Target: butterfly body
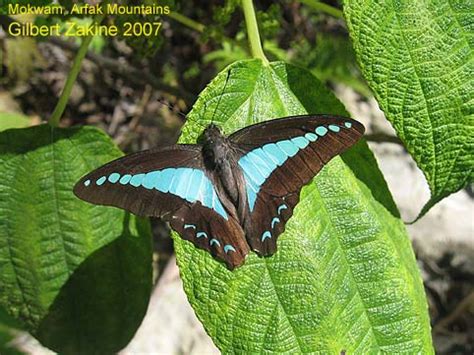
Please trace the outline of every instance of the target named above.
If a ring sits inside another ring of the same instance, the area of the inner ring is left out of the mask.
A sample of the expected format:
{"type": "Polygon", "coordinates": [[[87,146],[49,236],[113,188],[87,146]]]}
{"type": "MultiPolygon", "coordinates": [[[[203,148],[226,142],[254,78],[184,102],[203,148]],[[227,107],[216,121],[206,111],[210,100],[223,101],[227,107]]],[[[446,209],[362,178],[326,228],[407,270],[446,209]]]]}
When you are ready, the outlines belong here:
{"type": "Polygon", "coordinates": [[[206,128],[198,141],[202,142],[202,151],[204,164],[207,170],[215,173],[217,183],[223,186],[220,190],[224,191],[228,198],[238,210],[239,221],[243,222],[245,215],[246,199],[244,186],[244,177],[241,170],[238,167],[238,158],[239,154],[238,147],[233,144],[227,137],[223,135],[218,126],[211,124],[206,128]]]}
{"type": "Polygon", "coordinates": [[[74,193],[80,198],[92,203],[120,207],[139,215],[160,217],[167,221],[183,238],[208,251],[218,259],[225,261],[230,269],[240,266],[251,249],[264,256],[273,254],[276,250],[276,238],[282,233],[298,202],[301,188],[309,182],[331,158],[351,146],[363,135],[364,127],[356,121],[342,117],[318,115],[314,116],[298,116],[268,121],[247,127],[228,136],[223,135],[218,127],[211,124],[204,131],[195,145],[177,145],[132,154],[109,163],[82,178],[75,186],[74,193]]]}

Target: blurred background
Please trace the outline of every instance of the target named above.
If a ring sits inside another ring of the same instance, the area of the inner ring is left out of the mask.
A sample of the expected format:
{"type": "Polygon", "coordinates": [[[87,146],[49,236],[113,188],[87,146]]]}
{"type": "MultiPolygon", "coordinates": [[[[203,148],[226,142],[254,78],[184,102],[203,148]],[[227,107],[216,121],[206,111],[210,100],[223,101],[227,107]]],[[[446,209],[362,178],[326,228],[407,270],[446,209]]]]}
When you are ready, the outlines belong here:
{"type": "MultiPolygon", "coordinates": [[[[169,5],[173,14],[161,18],[163,25],[159,36],[127,38],[95,36],[61,121],[61,126],[90,125],[99,127],[109,134],[125,154],[176,142],[185,119],[200,91],[227,65],[236,60],[249,58],[242,13],[235,1],[203,1],[191,7],[177,1],[162,1],[159,5],[169,5]]],[[[336,94],[354,118],[363,122],[367,129],[367,138],[405,222],[413,221],[429,197],[429,190],[424,178],[384,117],[358,69],[338,1],[255,1],[266,56],[271,60],[282,60],[307,68],[336,94]]],[[[407,225],[424,282],[430,310],[435,348],[439,354],[472,354],[474,350],[474,193],[470,187],[442,201],[417,223],[407,225]]],[[[0,131],[10,128],[36,125],[46,121],[54,109],[80,42],[78,38],[53,37],[45,38],[8,37],[4,29],[0,29],[0,131]]],[[[173,247],[167,226],[158,220],[152,220],[155,242],[155,287],[146,318],[134,338],[122,354],[151,353],[178,354],[218,353],[187,303],[173,255],[173,247]]],[[[27,334],[15,333],[13,343],[20,353],[50,354],[27,334]]],[[[33,18],[29,15],[14,19],[42,23],[62,23],[63,19],[51,17],[33,18]]],[[[145,21],[130,15],[118,17],[115,21],[145,21]]],[[[4,28],[13,19],[6,15],[0,15],[0,23],[4,28]]],[[[69,18],[77,22],[91,21],[86,18],[69,18]]],[[[0,325],[0,333],[9,331],[0,325]]]]}

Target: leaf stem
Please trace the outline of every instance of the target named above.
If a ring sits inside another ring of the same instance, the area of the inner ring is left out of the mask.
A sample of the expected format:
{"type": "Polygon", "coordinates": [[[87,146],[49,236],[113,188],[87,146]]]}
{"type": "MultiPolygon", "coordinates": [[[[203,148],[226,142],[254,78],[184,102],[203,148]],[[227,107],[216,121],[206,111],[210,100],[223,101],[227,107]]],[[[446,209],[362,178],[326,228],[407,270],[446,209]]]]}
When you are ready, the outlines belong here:
{"type": "MultiPolygon", "coordinates": [[[[89,45],[91,42],[94,36],[88,36],[83,39],[78,51],[76,55],[72,66],[65,83],[64,87],[57,104],[55,108],[48,121],[51,126],[55,127],[59,126],[59,121],[63,114],[71,93],[74,84],[76,80],[80,70],[82,62],[87,53],[89,45]]],[[[101,23],[105,16],[106,15],[98,15],[94,17],[91,26],[97,23],[101,23]]],[[[101,5],[107,5],[108,0],[101,1],[101,5]]]]}
{"type": "Polygon", "coordinates": [[[270,64],[264,53],[262,47],[256,18],[255,11],[252,0],[242,0],[242,6],[244,14],[246,25],[249,42],[251,53],[254,58],[258,58],[262,60],[265,65],[270,64]]]}
{"type": "Polygon", "coordinates": [[[305,4],[315,10],[324,12],[332,16],[337,18],[344,19],[343,12],[340,10],[327,4],[321,2],[316,0],[300,0],[301,3],[305,4]]]}
{"type": "Polygon", "coordinates": [[[83,40],[74,60],[73,64],[69,73],[64,87],[57,104],[52,114],[49,119],[49,124],[54,127],[58,127],[60,119],[64,111],[68,101],[74,84],[79,73],[81,67],[82,61],[87,53],[89,45],[93,38],[93,36],[86,36],[83,40]]]}

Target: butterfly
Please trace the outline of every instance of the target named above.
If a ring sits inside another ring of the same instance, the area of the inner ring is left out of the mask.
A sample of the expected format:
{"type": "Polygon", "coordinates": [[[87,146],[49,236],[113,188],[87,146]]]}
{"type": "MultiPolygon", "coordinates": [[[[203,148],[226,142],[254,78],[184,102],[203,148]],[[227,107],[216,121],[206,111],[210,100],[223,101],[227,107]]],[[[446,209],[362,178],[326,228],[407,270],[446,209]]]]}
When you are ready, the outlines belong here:
{"type": "Polygon", "coordinates": [[[250,249],[262,256],[272,255],[277,250],[277,238],[282,233],[298,202],[301,188],[310,182],[328,161],[356,143],[364,133],[364,126],[353,119],[330,115],[303,115],[270,120],[243,128],[226,137],[217,125],[211,124],[203,131],[196,144],[179,144],[128,155],[106,164],[80,179],[73,189],[76,196],[91,203],[119,207],[141,216],[160,217],[185,239],[191,241],[196,247],[206,250],[219,260],[224,261],[231,270],[243,264],[250,249]]]}

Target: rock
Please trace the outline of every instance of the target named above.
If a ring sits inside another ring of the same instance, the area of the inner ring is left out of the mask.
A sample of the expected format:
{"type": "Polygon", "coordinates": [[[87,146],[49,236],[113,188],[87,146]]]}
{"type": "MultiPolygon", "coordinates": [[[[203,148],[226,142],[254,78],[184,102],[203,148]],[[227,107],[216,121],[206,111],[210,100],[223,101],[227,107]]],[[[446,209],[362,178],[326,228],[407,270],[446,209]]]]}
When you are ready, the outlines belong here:
{"type": "Polygon", "coordinates": [[[174,256],[169,262],[165,270],[152,294],[148,310],[143,322],[132,341],[119,354],[123,355],[144,354],[221,354],[206,333],[202,325],[198,320],[184,292],[174,256]]]}

